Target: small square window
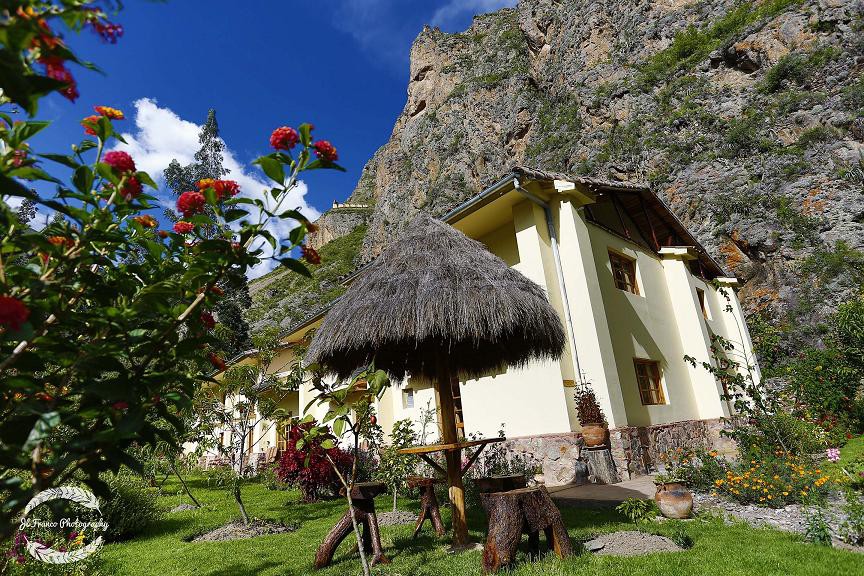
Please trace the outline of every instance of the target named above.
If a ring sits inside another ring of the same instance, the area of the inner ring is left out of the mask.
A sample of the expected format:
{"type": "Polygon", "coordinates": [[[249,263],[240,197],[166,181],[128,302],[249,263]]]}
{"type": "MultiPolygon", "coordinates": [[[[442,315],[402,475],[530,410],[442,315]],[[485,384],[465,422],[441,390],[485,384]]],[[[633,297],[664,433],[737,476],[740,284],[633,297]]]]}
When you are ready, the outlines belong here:
{"type": "Polygon", "coordinates": [[[617,288],[638,295],[639,291],[636,279],[636,275],[635,260],[614,252],[610,251],[609,256],[614,281],[617,288]]]}
{"type": "Polygon", "coordinates": [[[634,359],[637,382],[641,399],[643,405],[658,405],[666,403],[663,391],[658,362],[642,359],[634,359]]]}
{"type": "Polygon", "coordinates": [[[410,409],[414,408],[414,390],[410,388],[406,388],[408,389],[403,390],[403,408],[410,409]]]}

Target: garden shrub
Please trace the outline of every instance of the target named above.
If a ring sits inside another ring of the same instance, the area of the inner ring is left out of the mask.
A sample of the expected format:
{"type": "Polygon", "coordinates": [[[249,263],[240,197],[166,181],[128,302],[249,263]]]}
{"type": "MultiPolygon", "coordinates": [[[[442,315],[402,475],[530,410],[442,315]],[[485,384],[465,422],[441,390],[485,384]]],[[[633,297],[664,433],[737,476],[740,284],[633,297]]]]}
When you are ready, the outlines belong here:
{"type": "Polygon", "coordinates": [[[407,478],[415,472],[417,466],[416,459],[413,455],[403,454],[398,450],[414,445],[417,441],[417,436],[410,419],[401,419],[393,423],[390,438],[391,444],[381,450],[380,465],[375,475],[382,481],[386,483],[393,496],[393,509],[395,513],[398,493],[407,487],[407,478]]]}
{"type": "MultiPolygon", "coordinates": [[[[73,563],[63,564],[50,564],[31,557],[20,542],[15,540],[8,546],[2,545],[9,559],[2,572],[6,576],[102,576],[107,573],[100,569],[101,563],[101,551],[98,551],[84,559],[73,563]]],[[[4,565],[0,561],[0,566],[4,565]]]]}
{"type": "Polygon", "coordinates": [[[806,512],[805,540],[814,544],[825,546],[831,546],[832,541],[830,528],[825,520],[824,513],[821,509],[817,508],[806,512]]]}
{"type": "Polygon", "coordinates": [[[161,514],[156,502],[157,498],[156,492],[149,488],[142,478],[130,472],[121,470],[118,474],[107,473],[100,477],[109,486],[110,496],[101,506],[102,515],[108,525],[104,538],[108,541],[118,541],[127,539],[139,534],[159,518],[161,514]]]}
{"type": "Polygon", "coordinates": [[[841,537],[846,543],[856,546],[860,546],[864,545],[864,502],[862,502],[861,497],[854,489],[848,488],[844,492],[845,503],[842,509],[847,518],[840,527],[840,533],[841,537]]]}
{"type": "Polygon", "coordinates": [[[338,477],[327,457],[331,458],[343,475],[349,474],[353,461],[350,454],[337,447],[326,449],[321,445],[329,439],[332,443],[332,436],[319,435],[314,439],[300,442],[304,437],[305,432],[313,427],[315,423],[294,424],[289,428],[286,449],[278,464],[278,476],[281,481],[295,486],[300,489],[304,502],[314,502],[326,496],[337,494],[341,485],[338,477]]]}
{"type": "Polygon", "coordinates": [[[260,472],[259,477],[260,483],[269,490],[284,490],[288,488],[288,485],[281,480],[278,473],[278,463],[263,467],[260,472]]]}
{"type": "Polygon", "coordinates": [[[654,518],[658,513],[658,509],[654,500],[647,499],[627,498],[614,509],[636,525],[640,523],[654,518]]]}
{"type": "Polygon", "coordinates": [[[762,453],[761,458],[729,462],[712,452],[695,454],[681,465],[680,472],[689,485],[704,489],[710,484],[716,494],[725,496],[740,503],[779,508],[789,504],[821,500],[833,484],[832,477],[807,459],[780,452],[770,455],[762,453]]]}

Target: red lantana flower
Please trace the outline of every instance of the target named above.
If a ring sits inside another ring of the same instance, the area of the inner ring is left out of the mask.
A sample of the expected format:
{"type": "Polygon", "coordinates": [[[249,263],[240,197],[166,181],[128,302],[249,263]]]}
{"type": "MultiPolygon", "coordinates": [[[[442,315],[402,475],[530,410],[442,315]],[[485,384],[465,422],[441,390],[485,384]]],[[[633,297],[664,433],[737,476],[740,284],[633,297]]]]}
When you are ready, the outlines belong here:
{"type": "Polygon", "coordinates": [[[289,150],[296,146],[299,140],[299,136],[296,130],[290,127],[282,126],[273,131],[270,138],[270,145],[277,150],[289,150]]]}
{"type": "Polygon", "coordinates": [[[74,246],[74,240],[63,236],[51,236],[47,238],[49,242],[55,246],[63,246],[67,248],[74,246]]]}
{"type": "Polygon", "coordinates": [[[338,154],[336,149],[329,141],[321,140],[313,144],[314,151],[317,157],[327,162],[335,162],[338,158],[338,154]]]}
{"type": "Polygon", "coordinates": [[[200,314],[200,318],[201,322],[208,330],[212,330],[215,327],[216,323],[215,319],[211,313],[207,311],[205,311],[200,314]]]}
{"type": "Polygon", "coordinates": [[[126,180],[122,187],[121,192],[124,197],[127,201],[131,200],[139,195],[143,189],[141,182],[134,176],[129,176],[126,180]]]}
{"type": "Polygon", "coordinates": [[[228,197],[235,196],[239,193],[239,184],[232,180],[220,180],[209,178],[197,181],[196,185],[199,191],[202,191],[208,188],[213,188],[218,198],[223,199],[228,197]]]}
{"type": "Polygon", "coordinates": [[[173,229],[175,233],[182,234],[187,234],[193,231],[195,227],[195,225],[191,223],[183,221],[179,221],[173,225],[173,229]]]}
{"type": "Polygon", "coordinates": [[[136,216],[131,219],[136,222],[142,226],[146,228],[152,228],[156,227],[158,223],[155,218],[150,215],[142,215],[140,216],[136,216]]]}
{"type": "Polygon", "coordinates": [[[102,162],[109,165],[115,170],[119,172],[134,172],[136,168],[134,161],[130,155],[123,151],[110,151],[105,154],[102,160],[102,162]]]}
{"type": "Polygon", "coordinates": [[[121,110],[114,108],[106,106],[94,106],[94,110],[100,115],[113,120],[122,120],[125,118],[124,114],[121,110]]]}
{"type": "Polygon", "coordinates": [[[92,115],[84,118],[81,122],[81,124],[84,128],[85,134],[97,136],[96,127],[100,117],[97,115],[92,115]]]}
{"type": "Polygon", "coordinates": [[[216,368],[221,371],[225,369],[226,365],[223,359],[213,352],[208,352],[208,359],[212,365],[216,368]]]}
{"type": "Polygon", "coordinates": [[[202,212],[206,201],[205,197],[200,192],[194,191],[187,191],[180,195],[176,203],[177,209],[182,213],[185,218],[202,212]]]}
{"type": "Polygon", "coordinates": [[[116,410],[124,410],[128,409],[129,405],[127,402],[123,401],[117,401],[110,406],[116,410]]]}
{"type": "Polygon", "coordinates": [[[30,314],[29,310],[24,303],[14,297],[6,296],[0,296],[0,325],[1,325],[16,331],[25,323],[30,314]]]}
{"type": "Polygon", "coordinates": [[[315,249],[308,245],[305,244],[300,247],[302,256],[305,260],[311,264],[315,265],[320,264],[321,260],[320,256],[315,249]]]}
{"type": "Polygon", "coordinates": [[[77,88],[77,84],[71,73],[65,66],[63,59],[56,56],[43,56],[37,60],[45,66],[45,76],[63,83],[67,85],[57,91],[69,100],[74,102],[80,95],[77,88]]]}
{"type": "Polygon", "coordinates": [[[239,192],[239,187],[238,183],[232,180],[216,180],[214,183],[214,188],[217,194],[220,198],[224,198],[236,196],[239,192]]]}

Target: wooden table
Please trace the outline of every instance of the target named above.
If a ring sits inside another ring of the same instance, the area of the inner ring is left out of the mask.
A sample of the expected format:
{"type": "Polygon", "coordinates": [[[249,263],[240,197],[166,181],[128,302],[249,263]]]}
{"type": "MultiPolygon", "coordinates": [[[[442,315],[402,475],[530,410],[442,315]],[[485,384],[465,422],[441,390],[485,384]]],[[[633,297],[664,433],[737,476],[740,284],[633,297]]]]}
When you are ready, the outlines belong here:
{"type": "Polygon", "coordinates": [[[447,471],[429,456],[431,453],[440,452],[448,453],[462,450],[474,447],[479,447],[469,458],[467,462],[460,468],[460,475],[464,476],[465,474],[476,461],[482,451],[488,444],[502,442],[507,439],[503,437],[481,439],[451,443],[417,446],[400,449],[398,453],[417,455],[444,477],[447,477],[447,471]]]}
{"type": "MultiPolygon", "coordinates": [[[[383,554],[380,538],[380,533],[375,509],[374,498],[380,494],[386,491],[386,484],[379,482],[364,482],[353,485],[351,496],[355,511],[355,518],[358,526],[363,525],[362,537],[364,552],[372,554],[371,564],[389,563],[389,559],[383,554]]],[[[347,510],[325,538],[316,553],[315,568],[319,569],[329,565],[338,546],[353,530],[353,526],[350,510],[347,510]]]]}

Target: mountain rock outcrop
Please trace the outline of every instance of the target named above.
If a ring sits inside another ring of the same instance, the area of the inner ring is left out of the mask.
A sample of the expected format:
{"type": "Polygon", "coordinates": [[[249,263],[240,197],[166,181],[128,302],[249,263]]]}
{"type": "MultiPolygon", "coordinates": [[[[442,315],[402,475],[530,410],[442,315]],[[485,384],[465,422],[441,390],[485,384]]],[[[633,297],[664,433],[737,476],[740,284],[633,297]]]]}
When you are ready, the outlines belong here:
{"type": "MultiPolygon", "coordinates": [[[[860,288],[864,241],[864,3],[860,0],[762,0],[754,3],[729,0],[521,0],[517,7],[476,17],[469,30],[452,35],[426,27],[413,43],[407,101],[389,139],[368,162],[348,203],[372,206],[357,262],[374,257],[420,210],[440,215],[472,196],[516,164],[569,173],[648,182],[716,258],[745,282],[742,296],[750,312],[815,326],[838,302],[860,288]]],[[[344,223],[331,229],[325,214],[319,238],[334,238],[348,232],[344,223]]]]}

